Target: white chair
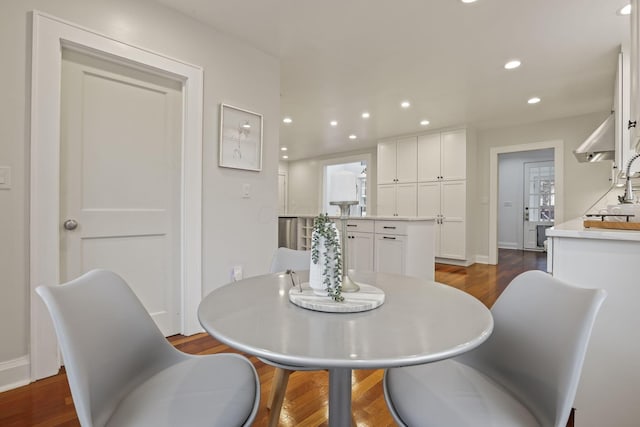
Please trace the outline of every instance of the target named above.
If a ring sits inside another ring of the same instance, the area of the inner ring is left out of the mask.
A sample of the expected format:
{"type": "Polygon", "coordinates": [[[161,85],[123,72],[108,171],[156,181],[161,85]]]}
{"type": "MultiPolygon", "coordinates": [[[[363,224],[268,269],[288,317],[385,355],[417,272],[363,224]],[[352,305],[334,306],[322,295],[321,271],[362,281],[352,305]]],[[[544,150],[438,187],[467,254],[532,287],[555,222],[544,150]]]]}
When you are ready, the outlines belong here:
{"type": "Polygon", "coordinates": [[[188,355],[175,349],[164,337],[141,303],[122,278],[109,271],[93,270],[74,280],[60,286],[41,286],[36,289],[51,314],[64,360],[70,388],[80,424],[84,427],[121,426],[250,426],[257,413],[260,394],[260,383],[255,369],[246,357],[234,354],[221,354],[205,356],[188,355]]]}
{"type": "MultiPolygon", "coordinates": [[[[298,370],[319,370],[315,368],[300,367],[280,364],[269,360],[260,358],[265,363],[275,367],[275,371],[269,396],[267,403],[267,407],[270,411],[268,423],[269,427],[274,427],[278,425],[287,385],[289,377],[292,373],[298,370]]],[[[290,270],[309,270],[311,258],[311,252],[280,247],[275,252],[271,263],[270,272],[275,273],[290,270]]]]}
{"type": "Polygon", "coordinates": [[[387,404],[397,423],[402,426],[472,426],[476,427],[489,426],[547,426],[565,427],[567,422],[575,396],[588,342],[597,313],[606,296],[605,290],[578,288],[562,282],[541,271],[529,271],[515,278],[492,307],[494,331],[487,341],[473,351],[449,360],[411,367],[387,369],[383,383],[387,404]]]}
{"type": "Polygon", "coordinates": [[[309,270],[311,258],[311,251],[297,250],[281,247],[276,250],[273,256],[270,271],[272,273],[285,271],[289,269],[296,270],[309,270]]]}

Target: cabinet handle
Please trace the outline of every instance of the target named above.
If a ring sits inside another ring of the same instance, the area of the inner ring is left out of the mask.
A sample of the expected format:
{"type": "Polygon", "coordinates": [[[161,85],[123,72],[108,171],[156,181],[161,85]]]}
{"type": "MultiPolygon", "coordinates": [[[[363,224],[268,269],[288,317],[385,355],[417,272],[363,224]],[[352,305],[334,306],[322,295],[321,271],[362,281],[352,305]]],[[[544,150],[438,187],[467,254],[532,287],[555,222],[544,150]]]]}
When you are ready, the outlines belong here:
{"type": "Polygon", "coordinates": [[[357,225],[353,224],[347,224],[347,227],[357,227],[357,225]]]}
{"type": "Polygon", "coordinates": [[[394,237],[383,236],[383,239],[394,240],[396,240],[396,238],[394,237]]]}
{"type": "Polygon", "coordinates": [[[396,229],[396,227],[394,226],[383,226],[384,229],[396,229]]]}

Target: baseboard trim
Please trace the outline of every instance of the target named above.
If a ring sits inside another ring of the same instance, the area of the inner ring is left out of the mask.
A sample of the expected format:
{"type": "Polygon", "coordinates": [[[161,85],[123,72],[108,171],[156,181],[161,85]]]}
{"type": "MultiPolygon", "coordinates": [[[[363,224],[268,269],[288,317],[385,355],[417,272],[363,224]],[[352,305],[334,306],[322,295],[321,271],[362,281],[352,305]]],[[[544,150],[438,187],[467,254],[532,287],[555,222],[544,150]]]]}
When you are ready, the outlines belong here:
{"type": "Polygon", "coordinates": [[[436,263],[439,263],[453,265],[467,267],[473,264],[473,262],[472,261],[464,260],[457,260],[446,258],[442,258],[436,257],[435,260],[436,263]]]}
{"type": "Polygon", "coordinates": [[[485,255],[476,255],[475,257],[475,261],[476,263],[485,264],[489,264],[489,257],[485,255]]]}
{"type": "Polygon", "coordinates": [[[498,242],[498,249],[513,249],[517,250],[518,249],[522,250],[522,247],[516,242],[498,242]]]}
{"type": "Polygon", "coordinates": [[[2,362],[0,362],[0,392],[2,392],[26,385],[30,383],[30,361],[27,355],[14,359],[2,362]]]}

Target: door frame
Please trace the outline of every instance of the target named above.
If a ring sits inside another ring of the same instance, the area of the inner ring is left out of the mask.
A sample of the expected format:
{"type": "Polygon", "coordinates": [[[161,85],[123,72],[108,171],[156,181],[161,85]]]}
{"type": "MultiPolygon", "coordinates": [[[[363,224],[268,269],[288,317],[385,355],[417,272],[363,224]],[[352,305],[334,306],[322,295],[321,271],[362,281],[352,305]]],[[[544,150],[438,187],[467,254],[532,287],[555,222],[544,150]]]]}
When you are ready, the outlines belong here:
{"type": "Polygon", "coordinates": [[[202,176],[203,68],[133,46],[38,11],[33,11],[32,45],[30,189],[29,273],[30,291],[30,368],[32,381],[58,373],[60,362],[56,336],[47,310],[34,291],[37,286],[44,284],[51,285],[60,283],[60,111],[62,47],[72,49],[131,67],[168,77],[182,84],[182,151],[180,208],[181,217],[180,232],[180,284],[181,330],[183,334],[190,335],[202,330],[197,319],[197,308],[202,296],[202,176]]]}
{"type": "Polygon", "coordinates": [[[498,214],[498,154],[554,148],[555,188],[555,224],[563,223],[564,207],[564,184],[563,186],[564,145],[562,140],[546,141],[507,146],[490,147],[490,178],[489,211],[489,255],[488,264],[497,265],[498,261],[498,249],[497,245],[498,237],[497,228],[498,214]]]}

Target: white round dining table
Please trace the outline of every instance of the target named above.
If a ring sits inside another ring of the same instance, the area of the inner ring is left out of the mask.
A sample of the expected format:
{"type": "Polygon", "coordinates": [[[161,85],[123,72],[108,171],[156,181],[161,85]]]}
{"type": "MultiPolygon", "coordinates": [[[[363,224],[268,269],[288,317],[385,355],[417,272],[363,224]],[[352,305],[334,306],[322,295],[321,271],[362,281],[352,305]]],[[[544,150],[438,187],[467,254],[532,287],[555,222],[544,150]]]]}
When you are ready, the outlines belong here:
{"type": "MultiPolygon", "coordinates": [[[[198,310],[199,322],[209,334],[221,342],[248,354],[282,364],[329,370],[329,426],[347,426],[351,425],[351,374],[353,369],[378,369],[422,364],[450,358],[475,348],[487,339],[493,330],[493,320],[490,312],[479,300],[464,292],[446,285],[413,277],[371,272],[351,272],[350,276],[355,281],[377,287],[386,293],[384,303],[373,310],[355,313],[327,313],[302,308],[290,302],[289,293],[292,283],[290,274],[279,273],[257,276],[234,282],[214,290],[203,299],[198,310]]],[[[298,272],[300,282],[308,281],[308,272],[298,272]]]]}

